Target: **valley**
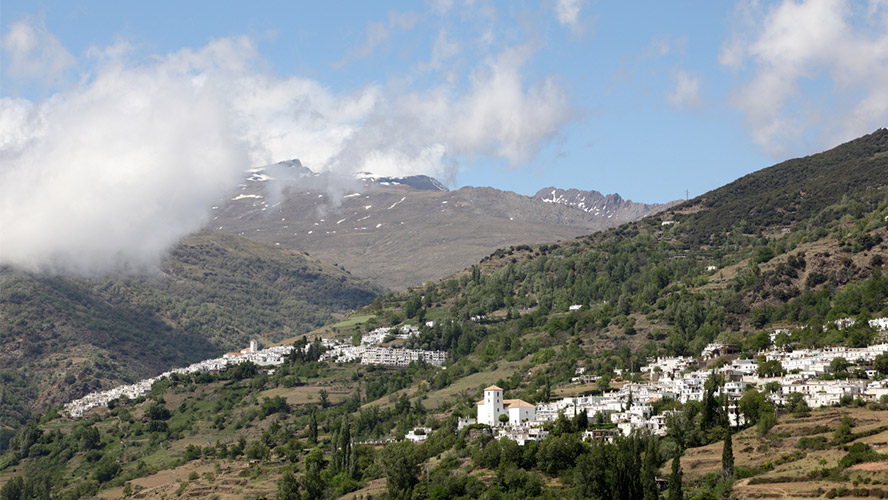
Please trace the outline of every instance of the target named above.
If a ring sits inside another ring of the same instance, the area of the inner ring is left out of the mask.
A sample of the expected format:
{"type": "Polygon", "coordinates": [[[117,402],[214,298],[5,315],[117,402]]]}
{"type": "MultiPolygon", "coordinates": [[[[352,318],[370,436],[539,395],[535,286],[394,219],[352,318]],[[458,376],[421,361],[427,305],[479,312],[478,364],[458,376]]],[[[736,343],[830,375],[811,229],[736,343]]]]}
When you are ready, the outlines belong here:
{"type": "MultiPolygon", "coordinates": [[[[35,497],[50,492],[64,498],[98,497],[341,498],[386,495],[391,498],[639,498],[650,495],[672,498],[826,498],[881,495],[883,480],[887,355],[883,322],[888,315],[888,279],[883,272],[888,256],[888,131],[883,129],[819,155],[782,163],[640,220],[569,240],[502,247],[454,274],[395,293],[363,287],[345,271],[279,245],[259,243],[240,236],[203,232],[195,246],[221,242],[219,269],[239,269],[234,254],[250,263],[249,297],[235,302],[254,304],[256,317],[275,318],[277,289],[331,308],[314,326],[298,329],[268,321],[231,337],[207,337],[242,345],[263,332],[285,329],[271,340],[289,350],[272,368],[249,362],[155,379],[142,394],[112,399],[75,419],[55,408],[22,423],[0,458],[0,479],[8,496],[14,489],[35,497]],[[508,422],[478,423],[480,397],[499,391],[510,407],[533,408],[533,418],[508,422]],[[421,361],[370,363],[369,344],[380,348],[443,353],[443,366],[421,361]],[[353,285],[354,311],[337,310],[317,290],[332,290],[335,283],[353,285]],[[281,269],[262,266],[264,259],[279,255],[281,269]],[[297,295],[292,287],[306,281],[313,284],[297,295]]],[[[236,275],[214,276],[214,269],[185,250],[176,250],[168,274],[240,281],[236,275]]],[[[383,206],[393,212],[411,198],[395,192],[383,206]]],[[[223,319],[230,324],[253,321],[244,309],[223,319]]],[[[134,299],[148,293],[138,282],[124,283],[134,299]]]]}

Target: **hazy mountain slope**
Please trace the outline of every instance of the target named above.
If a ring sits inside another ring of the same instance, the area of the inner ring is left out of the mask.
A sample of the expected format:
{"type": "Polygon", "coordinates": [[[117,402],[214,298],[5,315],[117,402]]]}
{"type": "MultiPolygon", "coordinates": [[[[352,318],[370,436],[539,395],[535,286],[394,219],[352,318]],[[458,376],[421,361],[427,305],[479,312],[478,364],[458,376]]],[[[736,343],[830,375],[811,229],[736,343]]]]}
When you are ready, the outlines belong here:
{"type": "Polygon", "coordinates": [[[32,410],[58,404],[101,387],[153,375],[172,367],[219,355],[226,350],[243,347],[258,334],[282,329],[292,333],[306,332],[331,320],[334,315],[366,304],[380,291],[342,270],[296,252],[221,233],[203,233],[185,239],[172,253],[157,276],[91,280],[41,276],[5,268],[0,273],[0,363],[11,384],[5,385],[0,417],[7,426],[20,421],[32,410]]]}
{"type": "Polygon", "coordinates": [[[403,288],[446,276],[465,268],[497,248],[519,244],[549,242],[587,234],[653,213],[665,207],[623,202],[619,211],[599,214],[491,188],[464,188],[451,192],[429,177],[338,179],[325,175],[306,174],[300,164],[295,175],[278,164],[255,174],[240,191],[216,208],[211,228],[265,242],[307,251],[326,261],[338,263],[355,274],[391,288],[403,288]],[[272,181],[280,178],[289,179],[293,187],[283,190],[272,181]]]}

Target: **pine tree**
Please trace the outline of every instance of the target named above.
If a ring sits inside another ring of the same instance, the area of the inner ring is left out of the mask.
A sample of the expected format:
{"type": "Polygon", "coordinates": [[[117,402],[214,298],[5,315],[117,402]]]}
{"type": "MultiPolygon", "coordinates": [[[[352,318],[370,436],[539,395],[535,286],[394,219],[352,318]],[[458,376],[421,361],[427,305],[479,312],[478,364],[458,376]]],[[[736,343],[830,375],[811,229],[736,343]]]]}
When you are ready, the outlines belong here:
{"type": "Polygon", "coordinates": [[[289,470],[284,472],[277,484],[278,488],[275,500],[299,500],[301,497],[299,490],[299,482],[289,470]]]}
{"type": "Polygon", "coordinates": [[[729,426],[725,432],[725,436],[722,459],[722,473],[724,481],[728,481],[732,479],[734,474],[734,459],[732,449],[732,437],[730,428],[729,426]]]}
{"type": "Polygon", "coordinates": [[[672,469],[669,482],[668,500],[683,500],[682,483],[682,471],[680,463],[681,451],[681,447],[677,447],[673,456],[672,469]]]}

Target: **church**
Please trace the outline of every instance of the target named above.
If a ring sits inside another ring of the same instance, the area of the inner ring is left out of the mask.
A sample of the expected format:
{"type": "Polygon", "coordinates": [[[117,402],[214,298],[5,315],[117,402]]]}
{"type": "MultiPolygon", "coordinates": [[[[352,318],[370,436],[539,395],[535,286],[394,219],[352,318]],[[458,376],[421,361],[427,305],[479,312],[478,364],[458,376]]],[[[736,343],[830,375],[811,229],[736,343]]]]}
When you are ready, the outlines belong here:
{"type": "Polygon", "coordinates": [[[484,389],[484,397],[481,401],[477,402],[477,423],[492,426],[496,426],[504,424],[500,420],[500,415],[507,415],[508,419],[508,424],[513,426],[536,420],[535,406],[520,399],[503,400],[503,389],[494,385],[484,389]]]}

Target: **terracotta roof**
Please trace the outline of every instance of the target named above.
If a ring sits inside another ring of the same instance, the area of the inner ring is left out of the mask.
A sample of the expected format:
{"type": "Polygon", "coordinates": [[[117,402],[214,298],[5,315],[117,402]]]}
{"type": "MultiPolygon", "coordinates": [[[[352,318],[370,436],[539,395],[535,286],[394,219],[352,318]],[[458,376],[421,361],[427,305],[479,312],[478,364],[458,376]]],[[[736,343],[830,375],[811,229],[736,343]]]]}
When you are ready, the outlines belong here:
{"type": "Polygon", "coordinates": [[[519,399],[507,399],[503,401],[504,407],[535,407],[535,405],[531,404],[519,399]]]}
{"type": "Polygon", "coordinates": [[[485,393],[487,391],[503,391],[503,389],[495,385],[492,385],[484,389],[485,393]]]}
{"type": "Polygon", "coordinates": [[[474,404],[476,405],[479,405],[484,404],[484,400],[483,399],[478,401],[474,404]]]}

